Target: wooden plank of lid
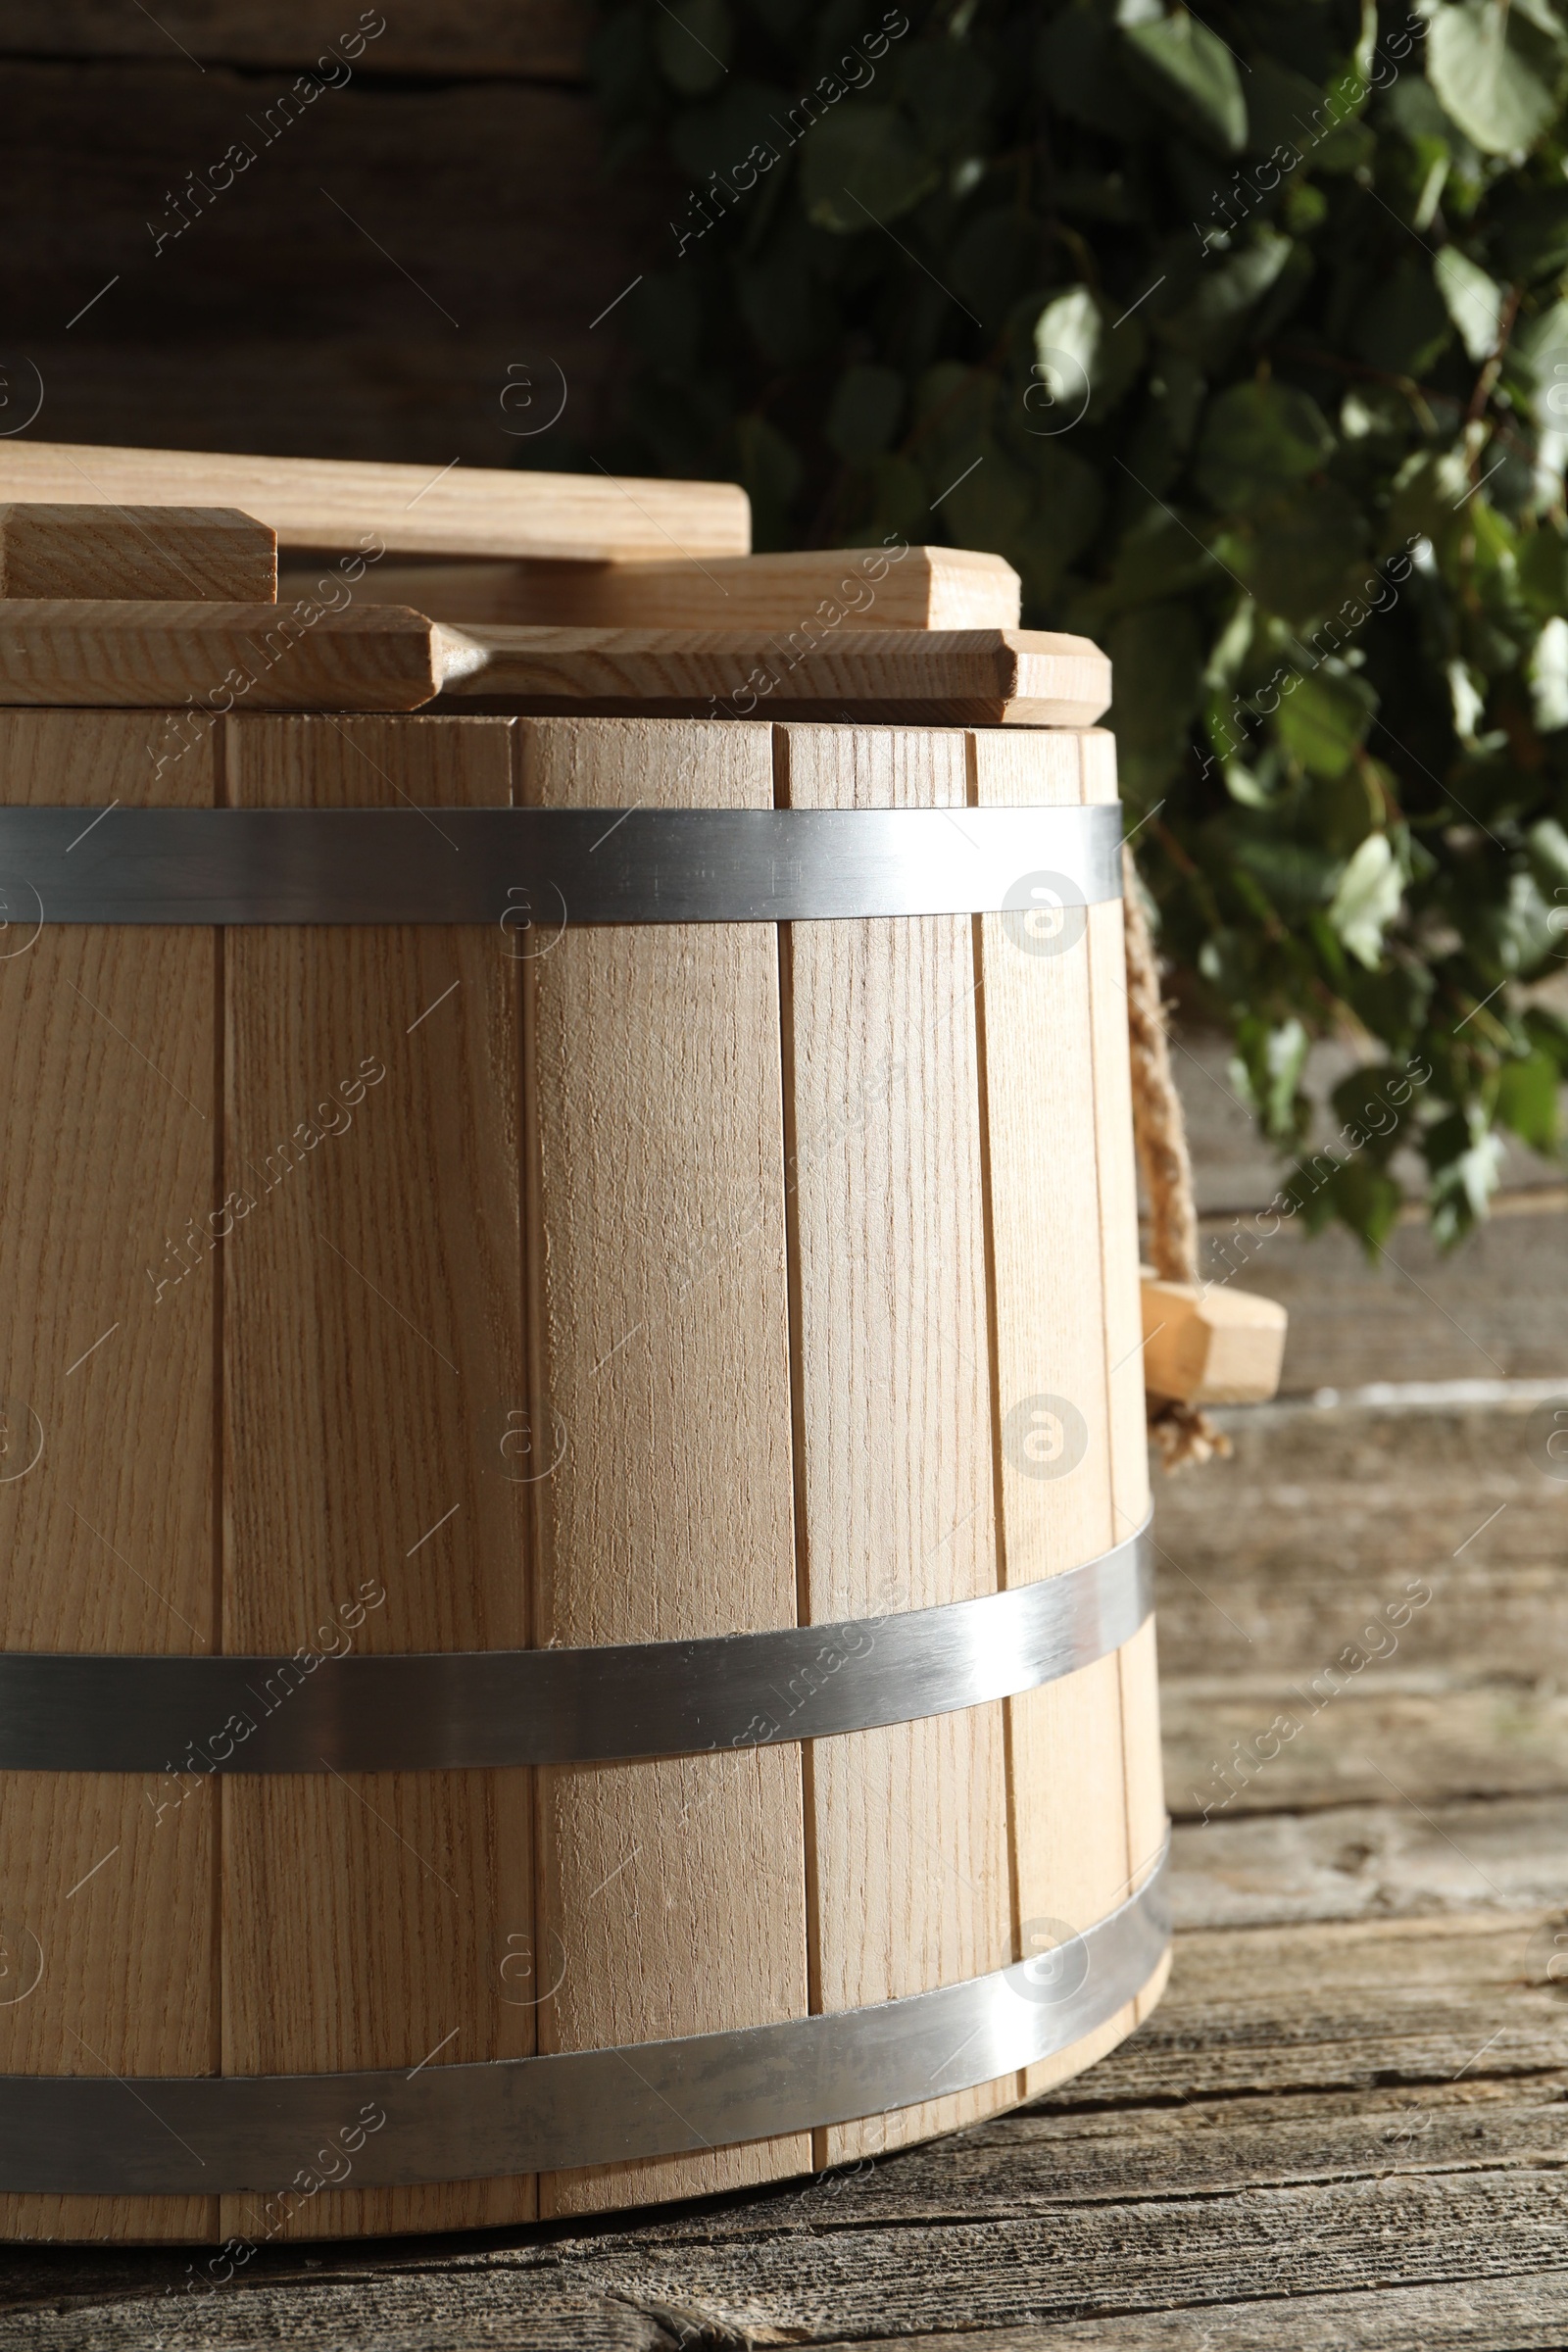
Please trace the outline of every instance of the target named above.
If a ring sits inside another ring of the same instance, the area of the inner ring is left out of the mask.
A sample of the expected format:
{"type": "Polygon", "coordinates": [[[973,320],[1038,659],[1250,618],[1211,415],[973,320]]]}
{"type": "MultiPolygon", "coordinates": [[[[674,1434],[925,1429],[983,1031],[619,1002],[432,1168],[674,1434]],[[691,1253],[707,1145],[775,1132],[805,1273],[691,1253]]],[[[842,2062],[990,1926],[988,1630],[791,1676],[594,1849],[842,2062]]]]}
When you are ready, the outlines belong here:
{"type": "Polygon", "coordinates": [[[1110,667],[1106,657],[1088,639],[1055,633],[993,629],[954,631],[823,631],[806,648],[761,631],[591,630],[474,625],[445,631],[448,641],[474,649],[447,680],[442,699],[535,711],[690,713],[717,717],[822,717],[1083,728],[1094,725],[1110,704],[1110,667]]]}
{"type": "Polygon", "coordinates": [[[331,550],[378,541],[388,553],[628,562],[746,555],[750,548],[750,501],[737,485],[471,467],[295,459],[65,444],[24,438],[0,441],[0,500],[104,505],[126,504],[236,507],[271,525],[281,546],[331,550]]]}
{"type": "Polygon", "coordinates": [[[440,696],[445,707],[575,713],[692,713],[713,717],[818,716],[1082,728],[1093,725],[1110,702],[1110,664],[1090,640],[1048,633],[999,630],[838,633],[796,655],[762,633],[449,627],[404,607],[354,602],[334,611],[305,600],[293,605],[0,600],[0,706],[362,710],[413,710],[440,696]]]}
{"type": "MultiPolygon", "coordinates": [[[[856,630],[1017,628],[1022,588],[1016,572],[1001,556],[941,546],[867,547],[704,560],[595,564],[531,562],[414,563],[377,568],[374,593],[464,627],[472,622],[552,626],[800,631],[848,626],[856,630]]],[[[290,565],[279,587],[284,598],[315,585],[316,571],[290,565]]]]}
{"type": "Polygon", "coordinates": [[[454,667],[484,656],[407,607],[348,604],[340,612],[301,605],[0,599],[0,706],[182,709],[218,713],[260,710],[412,710],[431,700],[454,667]]]}
{"type": "Polygon", "coordinates": [[[35,600],[82,599],[272,602],[276,595],[276,538],[270,526],[235,509],[21,502],[0,504],[0,598],[35,600]]]}

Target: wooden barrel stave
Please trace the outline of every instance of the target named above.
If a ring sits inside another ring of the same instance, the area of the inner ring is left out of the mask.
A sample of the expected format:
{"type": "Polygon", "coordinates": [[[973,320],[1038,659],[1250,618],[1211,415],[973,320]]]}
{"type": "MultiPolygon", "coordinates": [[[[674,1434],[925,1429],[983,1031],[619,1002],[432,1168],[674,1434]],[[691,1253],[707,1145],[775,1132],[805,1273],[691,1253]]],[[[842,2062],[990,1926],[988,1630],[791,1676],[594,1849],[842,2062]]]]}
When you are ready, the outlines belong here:
{"type": "MultiPolygon", "coordinates": [[[[494,1424],[522,1396],[520,1030],[516,969],[467,927],[252,928],[225,935],[226,1111],[222,1187],[258,1202],[223,1248],[223,1647],[271,1654],[347,1640],[363,1650],[513,1646],[527,1642],[524,1492],[497,1475],[494,1424]],[[385,1589],[353,1626],[364,1584],[385,1589]]],[[[229,1777],[223,1780],[223,2072],[279,2074],[530,2054],[532,2014],[508,2003],[499,1965],[507,1934],[531,1928],[529,1775],[516,1772],[229,1777]]],[[[496,804],[512,799],[511,722],[267,716],[226,722],[226,797],[232,805],[496,804]]],[[[527,2185],[469,2181],[425,2187],[305,2190],[339,2162],[309,2146],[275,2195],[225,2196],[222,2233],[254,2240],[471,2227],[529,2217],[527,2185]]],[[[430,856],[453,855],[433,824],[430,856]]]]}
{"type": "MultiPolygon", "coordinates": [[[[564,1428],[566,1451],[554,1475],[537,1483],[536,1641],[570,1644],[658,1640],[791,1625],[795,1611],[776,933],[767,925],[552,931],[541,914],[541,952],[524,961],[537,1110],[540,1420],[564,1428]]],[[[805,2009],[807,1985],[800,1749],[781,1746],[639,1764],[540,1769],[540,1951],[561,1954],[562,1984],[538,2014],[542,2049],[586,2048],[767,2022],[805,2009]]],[[[770,729],[757,723],[519,720],[521,798],[538,806],[772,806],[770,729]]],[[[707,2192],[807,2169],[810,2148],[799,2134],[788,2140],[543,2180],[541,2212],[565,2213],[707,2192]]]]}
{"type": "MultiPolygon", "coordinates": [[[[787,1130],[795,1324],[797,1488],[803,1622],[831,1622],[968,1598],[997,1589],[973,923],[966,916],[792,925],[786,942],[787,1130]]],[[[807,1746],[813,2007],[846,2010],[983,1974],[1012,1957],[1002,1703],[807,1746]]],[[[778,730],[780,799],[795,807],[947,807],[960,823],[968,796],[967,738],[959,731],[794,724],[778,730]]],[[[1010,2079],[815,2133],[816,2167],[852,2160],[973,2120],[1015,2098],[1010,2079]]]]}
{"type": "MultiPolygon", "coordinates": [[[[9,1095],[0,1202],[0,1388],[8,1406],[0,1504],[0,1639],[12,1648],[199,1652],[215,1644],[215,1353],[211,1281],[180,1247],[209,1204],[218,1105],[219,946],[211,930],[42,930],[27,948],[26,904],[7,904],[0,966],[0,1027],[9,1095]],[[35,1412],[43,1456],[20,1476],[13,1448],[31,1447],[35,1412]]],[[[215,1920],[217,1792],[210,1783],[161,1788],[114,1775],[16,1775],[0,1818],[0,2073],[202,2073],[220,2065],[215,1920]]],[[[39,710],[0,712],[0,794],[15,804],[214,802],[216,725],[196,722],[186,759],[155,780],[149,748],[161,730],[153,714],[39,710]]],[[[11,2195],[0,2196],[0,2232],[12,2237],[201,2238],[218,2232],[217,2199],[11,2195]]]]}

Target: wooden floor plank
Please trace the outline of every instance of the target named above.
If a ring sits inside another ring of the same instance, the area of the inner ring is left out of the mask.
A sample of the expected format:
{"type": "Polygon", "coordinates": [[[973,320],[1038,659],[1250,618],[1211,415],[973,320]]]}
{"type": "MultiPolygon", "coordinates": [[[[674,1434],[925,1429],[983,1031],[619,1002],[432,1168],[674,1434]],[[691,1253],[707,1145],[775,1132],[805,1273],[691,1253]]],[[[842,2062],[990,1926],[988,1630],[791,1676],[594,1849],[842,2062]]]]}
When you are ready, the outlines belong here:
{"type": "Polygon", "coordinates": [[[1476,2070],[1497,2078],[1556,2071],[1567,2051],[1560,1987],[1545,1981],[1545,1956],[1555,1910],[1446,1921],[1359,1922],[1305,1928],[1193,1933],[1183,1937],[1168,2000],[1127,2047],[1110,2055],[1090,2082],[1062,2084],[1054,2095],[1061,2104],[1157,2100],[1331,2087],[1367,2088],[1381,2082],[1434,2083],[1476,2070]]]}
{"type": "MultiPolygon", "coordinates": [[[[1457,2173],[1310,2182],[1263,2190],[1243,2180],[1219,2192],[1146,2196],[1010,2215],[956,2217],[923,2230],[896,2223],[817,2232],[798,2227],[714,2240],[675,2232],[632,2246],[579,2240],[553,2249],[560,2270],[667,2328],[669,2340],[741,2346],[760,2342],[830,2343],[859,2336],[948,2344],[955,2316],[969,2337],[1033,2325],[1036,2343],[1052,2341],[1045,2330],[1066,2322],[1167,2310],[1454,2282],[1504,2281],[1561,2265],[1562,2152],[1548,2169],[1481,2167],[1457,2173]]],[[[514,2347],[546,2343],[554,2319],[528,2311],[535,2265],[491,2263],[485,2278],[449,2275],[443,2284],[471,2324],[483,2313],[514,2347]]],[[[400,2281],[409,2317],[455,2317],[430,2275],[400,2281]]],[[[295,2289],[290,2315],[306,2322],[321,2287],[295,2289]]],[[[236,2330],[227,2342],[257,2342],[236,2330]]]]}
{"type": "MultiPolygon", "coordinates": [[[[1557,2352],[1568,2337],[1568,2270],[1556,2269],[1514,2278],[1334,2293],[1284,2293],[1243,2302],[1200,2302],[1190,2309],[1068,2322],[1049,2329],[1002,2328],[979,2335],[966,2330],[941,2336],[941,2352],[1438,2352],[1439,2347],[1462,2347],[1465,2352],[1557,2352]]],[[[878,2352],[886,2337],[821,2346],[823,2352],[878,2352]]]]}
{"type": "Polygon", "coordinates": [[[1539,1672],[1475,1678],[1459,1668],[1401,1669],[1396,1661],[1342,1684],[1328,1704],[1311,1691],[1308,1676],[1284,1674],[1167,1678],[1160,1694],[1169,1801],[1175,1817],[1219,1819],[1389,1800],[1391,1781],[1429,1805],[1473,1796],[1568,1795],[1568,1698],[1549,1656],[1537,1661],[1539,1672]]]}
{"type": "Polygon", "coordinates": [[[755,2342],[760,2323],[776,2341],[818,2342],[873,2330],[879,2337],[940,2337],[939,2318],[961,2314],[968,2332],[1146,2310],[1449,2281],[1458,2269],[1479,2280],[1545,2270],[1562,2262],[1560,2168],[1309,2184],[1261,2193],[1243,2186],[1213,2197],[1148,2198],[995,2220],[960,2220],[919,2238],[902,2227],[834,2233],[826,2245],[801,2232],[760,2241],[608,2253],[595,2266],[602,2278],[644,2309],[689,2312],[717,2342],[755,2342]],[[836,2327],[821,2325],[830,2303],[836,2327]]]}
{"type": "MultiPolygon", "coordinates": [[[[692,2352],[696,2344],[736,2347],[767,2340],[706,2311],[649,2296],[649,2304],[553,2277],[424,2272],[255,2288],[199,2307],[199,2334],[180,2307],[131,2300],[96,2306],[87,2339],[79,2310],[0,2319],[0,2345],[49,2352],[145,2352],[159,2344],[177,2352],[254,2352],[278,2340],[324,2346],[373,2341],[377,2352],[440,2352],[457,2343],[492,2344],[518,2352],[692,2352]]],[[[890,2343],[928,2343],[932,2352],[1558,2352],[1568,2334],[1568,2270],[1542,2266],[1515,2275],[1327,2290],[1261,2279],[1244,2301],[1199,2291],[1184,2309],[1104,2310],[1091,2320],[1030,2311],[1024,2294],[991,2326],[908,2331],[895,2307],[879,2314],[874,2332],[848,2337],[804,2328],[789,2337],[823,2352],[886,2352],[890,2343]]]]}
{"type": "MultiPolygon", "coordinates": [[[[1511,1398],[1400,1405],[1368,1400],[1326,1407],[1293,1401],[1218,1413],[1236,1451],[1196,1478],[1161,1479],[1156,1494],[1157,1583],[1161,1664],[1168,1677],[1248,1675],[1276,1666],[1292,1678],[1330,1669],[1346,1644],[1358,1642],[1403,1668],[1460,1667],[1469,1675],[1532,1681],[1568,1663],[1568,1586],[1560,1567],[1568,1542],[1568,1483],[1543,1473],[1533,1395],[1511,1398]],[[1414,1581],[1430,1592],[1396,1635],[1365,1633],[1406,1598],[1414,1581]]],[[[1373,1688],[1381,1668],[1375,1662],[1347,1679],[1373,1688]]]]}
{"type": "Polygon", "coordinates": [[[1379,2178],[1521,2169],[1561,2170],[1568,2162],[1567,2072],[1498,2082],[1471,2076],[1454,2082],[1217,2100],[1062,2112],[1048,2102],[966,2132],[953,2144],[926,2148],[850,2179],[827,2227],[934,2226],[969,2219],[1016,2218],[1064,2206],[1225,2194],[1379,2178]]]}
{"type": "Polygon", "coordinates": [[[1434,1919],[1481,1912],[1535,1911],[1568,1899],[1568,1803],[1558,1794],[1446,1802],[1413,1796],[1401,1803],[1391,1790],[1389,1803],[1186,1823],[1175,1832],[1178,1925],[1212,1929],[1269,1927],[1378,1919],[1434,1919]]]}

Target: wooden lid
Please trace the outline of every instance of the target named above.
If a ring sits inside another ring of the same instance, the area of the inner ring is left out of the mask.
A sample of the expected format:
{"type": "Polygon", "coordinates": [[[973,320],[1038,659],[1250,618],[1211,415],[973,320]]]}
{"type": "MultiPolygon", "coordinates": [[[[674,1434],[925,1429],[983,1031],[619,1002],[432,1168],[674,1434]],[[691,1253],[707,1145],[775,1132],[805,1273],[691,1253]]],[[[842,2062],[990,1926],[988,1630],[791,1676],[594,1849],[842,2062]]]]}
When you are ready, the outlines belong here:
{"type": "MultiPolygon", "coordinates": [[[[922,627],[945,584],[932,551],[845,550],[775,559],[741,559],[716,585],[734,608],[733,626],[693,626],[682,608],[686,575],[657,565],[648,603],[627,608],[662,616],[665,625],[571,626],[479,621],[454,626],[406,603],[378,601],[373,555],[327,557],[305,593],[274,603],[274,527],[234,509],[95,506],[73,501],[0,504],[0,707],[182,708],[221,714],[233,710],[416,710],[437,701],[468,710],[695,715],[735,720],[775,717],[1085,727],[1109,705],[1109,664],[1088,640],[1004,626],[922,627]],[[799,614],[803,593],[842,570],[841,593],[799,614]],[[883,625],[863,625],[883,590],[883,625]]],[[[960,553],[945,583],[969,600],[1015,617],[1017,578],[1000,560],[960,553]]]]}

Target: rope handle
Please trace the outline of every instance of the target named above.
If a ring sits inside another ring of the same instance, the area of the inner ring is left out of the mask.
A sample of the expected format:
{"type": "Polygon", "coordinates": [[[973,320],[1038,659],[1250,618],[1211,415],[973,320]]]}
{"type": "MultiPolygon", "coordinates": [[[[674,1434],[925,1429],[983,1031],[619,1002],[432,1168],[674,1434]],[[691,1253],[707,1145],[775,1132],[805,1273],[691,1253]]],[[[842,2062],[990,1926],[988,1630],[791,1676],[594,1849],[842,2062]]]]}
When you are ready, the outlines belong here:
{"type": "MultiPolygon", "coordinates": [[[[1198,1222],[1183,1107],[1172,1076],[1166,1008],[1161,996],[1160,972],[1141,885],[1130,847],[1123,845],[1125,949],[1134,1135],[1150,1214],[1150,1253],[1158,1279],[1199,1287],[1198,1222]]],[[[1231,1453],[1231,1443],[1200,1405],[1151,1395],[1148,1423],[1167,1473],[1231,1453]]]]}

